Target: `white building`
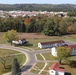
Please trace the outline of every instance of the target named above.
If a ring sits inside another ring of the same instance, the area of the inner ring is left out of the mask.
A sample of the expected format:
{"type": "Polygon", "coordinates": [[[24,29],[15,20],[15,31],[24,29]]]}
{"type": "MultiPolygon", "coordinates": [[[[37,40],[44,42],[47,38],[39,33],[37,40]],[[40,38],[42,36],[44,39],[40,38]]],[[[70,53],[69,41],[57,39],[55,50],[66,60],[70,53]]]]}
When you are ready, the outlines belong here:
{"type": "Polygon", "coordinates": [[[59,63],[54,63],[53,65],[49,67],[49,75],[64,75],[65,73],[65,69],[59,68],[59,63]]]}
{"type": "Polygon", "coordinates": [[[19,40],[13,40],[12,43],[15,44],[24,44],[26,41],[26,39],[21,39],[19,40]]]}
{"type": "MultiPolygon", "coordinates": [[[[70,45],[68,46],[63,46],[66,47],[71,48],[70,55],[76,55],[76,45],[70,45]]],[[[57,56],[57,54],[56,47],[52,47],[54,48],[51,48],[51,53],[53,56],[57,56]]]]}
{"type": "Polygon", "coordinates": [[[66,43],[62,40],[58,41],[54,41],[48,42],[39,42],[38,45],[39,48],[50,48],[60,46],[64,45],[66,43]]]}

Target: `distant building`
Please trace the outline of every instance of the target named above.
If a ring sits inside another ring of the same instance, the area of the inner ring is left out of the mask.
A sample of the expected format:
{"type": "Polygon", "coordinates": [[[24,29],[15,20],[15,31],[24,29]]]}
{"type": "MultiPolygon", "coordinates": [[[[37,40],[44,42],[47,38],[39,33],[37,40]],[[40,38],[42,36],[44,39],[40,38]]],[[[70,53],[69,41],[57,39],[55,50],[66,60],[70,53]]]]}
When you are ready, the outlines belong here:
{"type": "Polygon", "coordinates": [[[15,44],[24,44],[26,41],[26,39],[20,39],[18,40],[13,40],[12,43],[15,44]]]}
{"type": "MultiPolygon", "coordinates": [[[[76,55],[76,45],[71,45],[67,46],[63,46],[65,47],[68,48],[66,47],[71,48],[70,55],[76,55]]],[[[55,47],[51,48],[51,53],[53,56],[57,56],[57,53],[56,48],[58,47],[55,47]]]]}
{"type": "Polygon", "coordinates": [[[61,68],[59,68],[60,63],[59,65],[59,63],[54,63],[53,65],[49,67],[49,75],[64,75],[65,73],[65,69],[61,68]]]}
{"type": "Polygon", "coordinates": [[[39,48],[50,48],[60,46],[64,45],[66,43],[62,40],[58,41],[54,41],[48,42],[39,42],[38,45],[39,48]]]}

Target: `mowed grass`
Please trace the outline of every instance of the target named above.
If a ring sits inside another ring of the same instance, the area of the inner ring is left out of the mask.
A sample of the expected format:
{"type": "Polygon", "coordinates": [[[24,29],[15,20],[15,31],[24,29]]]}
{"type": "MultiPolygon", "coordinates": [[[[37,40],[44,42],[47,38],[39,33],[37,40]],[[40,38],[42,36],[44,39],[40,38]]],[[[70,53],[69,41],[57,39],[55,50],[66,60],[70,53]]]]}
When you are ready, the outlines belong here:
{"type": "Polygon", "coordinates": [[[36,63],[36,64],[31,70],[31,72],[35,73],[39,73],[44,66],[46,64],[42,62],[38,62],[40,63],[36,63]]]}
{"type": "Polygon", "coordinates": [[[45,58],[47,60],[51,60],[49,61],[53,60],[57,60],[57,58],[51,55],[51,51],[47,53],[42,53],[42,54],[45,58]]]}
{"type": "Polygon", "coordinates": [[[70,56],[68,59],[76,61],[76,56],[70,56]]]}
{"type": "Polygon", "coordinates": [[[76,68],[71,68],[70,66],[66,65],[61,65],[59,66],[65,68],[65,70],[66,72],[71,74],[72,75],[76,75],[76,68]]]}
{"type": "Polygon", "coordinates": [[[38,60],[44,60],[40,54],[36,54],[37,61],[38,60]]]}
{"type": "Polygon", "coordinates": [[[20,64],[21,66],[26,60],[26,56],[23,54],[19,52],[7,49],[1,49],[0,47],[0,57],[6,56],[10,54],[16,54],[18,55],[14,55],[8,59],[7,57],[6,66],[7,69],[4,69],[4,67],[0,61],[0,75],[4,74],[4,73],[12,71],[11,70],[11,66],[13,59],[13,57],[15,57],[19,60],[18,61],[20,64]]]}
{"type": "Polygon", "coordinates": [[[0,56],[12,54],[16,54],[21,52],[11,50],[9,49],[4,49],[0,48],[0,56]]]}
{"type": "Polygon", "coordinates": [[[39,75],[48,75],[48,72],[44,71],[41,71],[43,72],[39,75]]]}

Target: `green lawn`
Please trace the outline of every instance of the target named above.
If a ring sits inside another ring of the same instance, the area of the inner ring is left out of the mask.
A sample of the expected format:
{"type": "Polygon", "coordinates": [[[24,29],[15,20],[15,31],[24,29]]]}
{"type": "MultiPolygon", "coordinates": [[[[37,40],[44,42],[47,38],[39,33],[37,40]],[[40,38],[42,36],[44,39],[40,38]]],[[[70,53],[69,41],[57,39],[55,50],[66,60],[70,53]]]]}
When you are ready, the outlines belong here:
{"type": "Polygon", "coordinates": [[[37,60],[44,60],[40,54],[36,54],[37,60]]]}
{"type": "Polygon", "coordinates": [[[42,62],[38,62],[40,63],[36,63],[36,64],[31,70],[31,72],[35,73],[39,73],[42,68],[44,67],[44,63],[42,62]]]}
{"type": "Polygon", "coordinates": [[[76,56],[72,56],[68,58],[71,60],[75,60],[76,62],[76,56]]]}
{"type": "Polygon", "coordinates": [[[71,73],[71,75],[76,75],[76,68],[71,68],[70,66],[66,65],[60,65],[60,67],[64,67],[66,72],[71,73]]]}
{"type": "Polygon", "coordinates": [[[40,75],[48,75],[48,72],[43,71],[40,75]]]}
{"type": "Polygon", "coordinates": [[[47,60],[56,60],[56,58],[50,54],[52,53],[50,52],[46,53],[42,53],[42,54],[45,58],[47,60]]]}
{"type": "Polygon", "coordinates": [[[26,56],[23,54],[19,52],[11,50],[5,49],[1,49],[0,47],[0,57],[6,56],[10,54],[17,54],[19,55],[14,55],[11,57],[7,58],[6,64],[6,68],[7,68],[9,69],[4,69],[4,68],[1,62],[0,63],[0,75],[4,74],[2,73],[10,72],[11,68],[11,65],[14,57],[18,58],[18,62],[19,62],[21,66],[26,60],[26,56]]]}

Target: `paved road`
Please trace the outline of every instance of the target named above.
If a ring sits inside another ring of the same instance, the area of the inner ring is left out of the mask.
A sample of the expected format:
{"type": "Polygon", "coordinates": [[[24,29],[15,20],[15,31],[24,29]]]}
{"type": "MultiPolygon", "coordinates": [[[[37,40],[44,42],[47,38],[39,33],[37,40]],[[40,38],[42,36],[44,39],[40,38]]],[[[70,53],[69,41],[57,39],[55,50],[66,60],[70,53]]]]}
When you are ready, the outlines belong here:
{"type": "MultiPolygon", "coordinates": [[[[13,46],[5,46],[5,45],[0,45],[0,48],[11,49],[11,50],[16,50],[16,51],[19,51],[23,53],[27,56],[27,61],[23,65],[21,68],[22,69],[22,73],[26,73],[30,75],[34,75],[33,73],[31,73],[28,71],[37,61],[35,57],[36,54],[44,53],[44,52],[50,52],[50,49],[44,49],[44,50],[36,50],[31,52],[31,51],[28,51],[27,49],[19,48],[19,47],[13,47],[13,46]]],[[[76,44],[76,43],[69,40],[65,41],[68,45],[71,45],[71,44],[76,44]]],[[[10,74],[7,74],[7,75],[10,75],[10,74]]],[[[35,74],[35,75],[37,75],[35,74]]]]}

